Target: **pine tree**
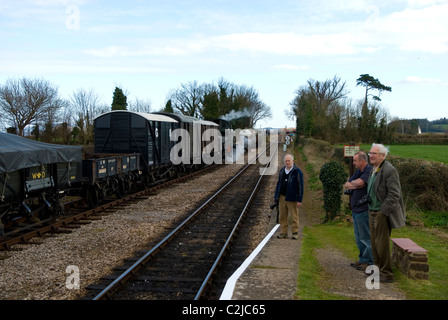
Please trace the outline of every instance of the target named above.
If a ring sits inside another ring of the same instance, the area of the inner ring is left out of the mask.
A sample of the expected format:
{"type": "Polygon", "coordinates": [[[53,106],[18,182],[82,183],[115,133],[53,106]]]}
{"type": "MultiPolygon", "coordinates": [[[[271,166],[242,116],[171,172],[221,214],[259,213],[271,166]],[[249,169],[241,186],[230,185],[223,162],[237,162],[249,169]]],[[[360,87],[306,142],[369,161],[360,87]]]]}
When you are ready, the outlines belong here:
{"type": "Polygon", "coordinates": [[[373,100],[378,101],[382,101],[379,97],[382,91],[386,91],[390,92],[392,91],[391,87],[386,86],[382,84],[379,80],[373,77],[368,74],[362,74],[357,80],[357,86],[360,85],[366,88],[365,95],[365,99],[361,111],[361,116],[359,120],[359,132],[363,141],[368,141],[372,139],[375,135],[377,127],[377,116],[379,109],[374,105],[369,108],[368,101],[368,96],[372,96],[373,100]],[[369,93],[370,90],[378,90],[379,94],[378,96],[369,93]]]}
{"type": "Polygon", "coordinates": [[[173,106],[172,108],[172,103],[171,99],[169,99],[166,104],[164,110],[163,108],[163,112],[172,113],[174,113],[173,106]]]}
{"type": "Polygon", "coordinates": [[[392,91],[391,87],[386,86],[382,84],[379,80],[373,77],[368,74],[362,74],[357,80],[357,86],[360,85],[366,87],[365,97],[365,101],[364,104],[367,105],[367,102],[368,96],[371,95],[373,99],[377,101],[381,101],[382,100],[378,97],[380,96],[382,91],[386,91],[390,92],[392,91]],[[369,94],[369,90],[370,90],[374,89],[380,91],[378,96],[370,94],[369,94]]]}
{"type": "Polygon", "coordinates": [[[111,110],[127,110],[127,98],[124,94],[121,88],[116,87],[113,95],[113,99],[112,106],[111,110]]]}

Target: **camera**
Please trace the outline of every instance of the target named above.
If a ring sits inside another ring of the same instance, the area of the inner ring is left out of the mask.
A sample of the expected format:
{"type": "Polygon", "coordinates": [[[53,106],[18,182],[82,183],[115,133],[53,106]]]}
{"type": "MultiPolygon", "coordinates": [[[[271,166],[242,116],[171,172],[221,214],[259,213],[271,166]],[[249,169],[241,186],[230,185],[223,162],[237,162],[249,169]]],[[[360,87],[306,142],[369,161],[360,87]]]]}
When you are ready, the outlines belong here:
{"type": "Polygon", "coordinates": [[[279,204],[278,201],[273,202],[270,206],[270,208],[271,210],[277,207],[278,207],[279,204]]]}
{"type": "Polygon", "coordinates": [[[357,206],[361,206],[367,203],[370,203],[371,201],[371,197],[370,199],[369,195],[367,195],[363,196],[360,200],[358,200],[356,204],[357,206]]]}
{"type": "Polygon", "coordinates": [[[352,195],[353,190],[350,189],[344,190],[343,194],[344,193],[346,195],[352,195]]]}

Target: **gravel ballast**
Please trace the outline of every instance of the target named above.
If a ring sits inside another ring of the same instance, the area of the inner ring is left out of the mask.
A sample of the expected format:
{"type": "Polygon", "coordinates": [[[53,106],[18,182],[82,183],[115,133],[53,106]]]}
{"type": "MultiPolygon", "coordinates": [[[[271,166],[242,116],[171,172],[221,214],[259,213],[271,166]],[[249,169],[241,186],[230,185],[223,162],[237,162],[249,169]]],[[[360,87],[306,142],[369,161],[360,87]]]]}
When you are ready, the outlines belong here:
{"type": "Polygon", "coordinates": [[[193,210],[200,199],[205,199],[223,183],[236,173],[241,165],[223,165],[217,170],[161,190],[157,194],[148,196],[148,199],[130,205],[81,227],[68,234],[60,234],[33,239],[36,244],[16,245],[13,251],[2,253],[2,257],[7,259],[0,260],[0,299],[7,300],[65,300],[78,299],[87,293],[85,287],[98,281],[101,276],[113,273],[113,268],[122,264],[123,260],[133,256],[137,250],[148,249],[147,243],[156,243],[173,223],[193,210]],[[79,269],[79,289],[75,287],[76,273],[79,269]]]}

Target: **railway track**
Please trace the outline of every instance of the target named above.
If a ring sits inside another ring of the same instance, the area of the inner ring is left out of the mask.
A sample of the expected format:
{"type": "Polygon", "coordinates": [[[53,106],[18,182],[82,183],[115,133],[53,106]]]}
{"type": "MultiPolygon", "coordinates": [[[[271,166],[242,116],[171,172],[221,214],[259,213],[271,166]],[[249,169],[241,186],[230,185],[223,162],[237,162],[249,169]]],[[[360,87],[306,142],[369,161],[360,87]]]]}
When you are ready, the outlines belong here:
{"type": "Polygon", "coordinates": [[[254,197],[263,178],[259,171],[260,166],[254,161],[243,168],[238,174],[229,181],[163,239],[148,251],[143,253],[138,257],[129,260],[127,265],[117,268],[120,271],[113,275],[103,277],[102,282],[88,287],[91,292],[87,298],[95,300],[106,299],[115,299],[138,300],[153,299],[162,300],[193,299],[197,300],[204,296],[210,286],[211,281],[216,273],[254,197]]]}
{"type": "MultiPolygon", "coordinates": [[[[110,201],[93,209],[87,210],[72,215],[66,214],[57,219],[52,218],[41,220],[33,223],[29,223],[10,232],[4,234],[0,239],[0,250],[5,251],[11,250],[14,245],[19,244],[25,244],[29,243],[31,239],[42,236],[49,233],[56,233],[71,232],[68,230],[75,228],[92,220],[101,219],[101,214],[115,208],[125,205],[125,204],[142,198],[160,189],[168,186],[191,178],[197,175],[203,174],[217,167],[215,166],[208,166],[208,167],[184,176],[155,185],[149,188],[123,197],[115,200],[110,201]]],[[[71,206],[73,203],[67,203],[66,206],[71,206]]]]}

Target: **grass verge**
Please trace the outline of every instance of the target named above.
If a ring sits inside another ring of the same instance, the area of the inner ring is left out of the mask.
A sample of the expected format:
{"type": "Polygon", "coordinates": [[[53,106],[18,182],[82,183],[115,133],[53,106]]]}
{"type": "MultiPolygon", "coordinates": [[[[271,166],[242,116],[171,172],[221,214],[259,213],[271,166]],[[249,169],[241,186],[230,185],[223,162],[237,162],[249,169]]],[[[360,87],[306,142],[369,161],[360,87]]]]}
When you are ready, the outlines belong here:
{"type": "MultiPolygon", "coordinates": [[[[345,255],[355,261],[358,255],[354,237],[352,224],[344,222],[333,223],[316,225],[304,228],[303,235],[302,251],[299,260],[299,267],[298,282],[296,298],[307,300],[334,300],[347,298],[326,292],[318,284],[325,275],[315,255],[315,249],[331,246],[341,251],[345,255]]],[[[430,251],[428,255],[428,263],[430,268],[428,281],[409,279],[394,267],[395,279],[399,287],[406,295],[407,299],[420,300],[448,300],[448,279],[447,275],[448,255],[448,237],[445,233],[435,228],[405,227],[401,229],[392,231],[391,238],[410,238],[421,246],[430,251]]]]}

